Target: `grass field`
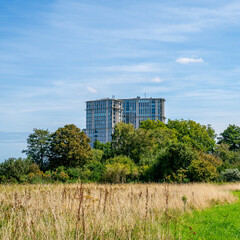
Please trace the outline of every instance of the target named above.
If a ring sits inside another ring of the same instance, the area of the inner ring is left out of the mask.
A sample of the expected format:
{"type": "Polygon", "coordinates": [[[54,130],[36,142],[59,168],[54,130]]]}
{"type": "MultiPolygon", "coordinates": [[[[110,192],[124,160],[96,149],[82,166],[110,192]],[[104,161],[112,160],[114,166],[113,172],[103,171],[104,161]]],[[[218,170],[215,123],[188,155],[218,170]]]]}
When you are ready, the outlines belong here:
{"type": "Polygon", "coordinates": [[[238,197],[231,194],[230,190],[240,190],[240,184],[215,185],[207,184],[187,184],[183,185],[165,184],[125,184],[120,185],[76,184],[54,184],[50,185],[0,185],[0,239],[223,239],[223,233],[230,239],[238,233],[239,229],[237,222],[237,210],[239,206],[238,197]],[[211,238],[212,234],[218,233],[215,238],[211,238]],[[199,210],[209,208],[203,211],[199,210]]]}
{"type": "MultiPolygon", "coordinates": [[[[240,239],[240,223],[239,219],[240,213],[240,201],[232,204],[228,204],[221,206],[215,206],[209,209],[201,211],[195,211],[191,214],[187,214],[182,218],[183,226],[181,232],[182,239],[206,239],[217,240],[221,239],[222,240],[227,239],[232,240],[236,240],[240,239]]],[[[233,193],[239,197],[240,197],[240,192],[233,193]]]]}

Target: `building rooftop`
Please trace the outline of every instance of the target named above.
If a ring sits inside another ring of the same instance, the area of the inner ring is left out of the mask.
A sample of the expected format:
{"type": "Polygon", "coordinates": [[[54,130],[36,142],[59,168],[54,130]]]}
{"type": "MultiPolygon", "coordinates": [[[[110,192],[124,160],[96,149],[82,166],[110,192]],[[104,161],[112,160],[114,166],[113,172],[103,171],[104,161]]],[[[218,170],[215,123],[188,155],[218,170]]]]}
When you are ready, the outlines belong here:
{"type": "Polygon", "coordinates": [[[124,98],[120,99],[110,98],[103,98],[95,100],[89,100],[85,102],[90,102],[103,101],[107,101],[112,100],[116,101],[129,100],[139,100],[137,99],[145,100],[143,99],[149,100],[154,99],[152,100],[160,99],[164,101],[167,101],[163,98],[159,98],[147,97],[142,98],[138,96],[135,98],[124,98]]]}

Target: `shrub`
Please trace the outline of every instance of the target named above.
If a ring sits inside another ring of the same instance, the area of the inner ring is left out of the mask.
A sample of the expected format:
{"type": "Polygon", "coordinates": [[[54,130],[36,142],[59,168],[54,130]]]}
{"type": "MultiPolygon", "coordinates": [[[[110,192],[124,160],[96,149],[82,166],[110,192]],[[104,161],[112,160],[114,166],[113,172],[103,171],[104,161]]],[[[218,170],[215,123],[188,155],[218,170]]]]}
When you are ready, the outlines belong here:
{"type": "Polygon", "coordinates": [[[237,169],[226,169],[225,171],[221,172],[221,176],[224,181],[231,182],[235,182],[240,181],[240,171],[237,169]]]}
{"type": "Polygon", "coordinates": [[[81,178],[81,174],[82,170],[81,168],[68,168],[66,171],[69,176],[70,179],[72,180],[76,180],[80,178],[81,178]]]}
{"type": "Polygon", "coordinates": [[[93,162],[87,165],[86,168],[87,169],[90,171],[89,180],[95,182],[100,182],[102,177],[103,172],[104,174],[105,166],[100,162],[95,162],[97,161],[93,162]]]}
{"type": "Polygon", "coordinates": [[[181,171],[184,169],[188,169],[193,160],[197,159],[197,154],[191,147],[184,143],[178,142],[174,142],[174,141],[169,143],[168,147],[167,147],[159,152],[159,155],[157,160],[155,164],[152,166],[153,170],[153,176],[155,181],[165,181],[166,179],[174,181],[173,176],[177,174],[178,174],[178,170],[182,169],[181,171]]]}
{"type": "Polygon", "coordinates": [[[93,160],[99,162],[101,161],[103,156],[104,152],[103,150],[96,149],[92,149],[93,156],[93,160]]]}
{"type": "Polygon", "coordinates": [[[12,183],[21,182],[22,178],[22,176],[27,175],[29,171],[29,167],[31,163],[31,161],[30,159],[26,159],[18,158],[19,159],[14,158],[10,158],[1,163],[0,166],[0,181],[3,182],[7,182],[12,183]]]}
{"type": "Polygon", "coordinates": [[[130,174],[130,168],[128,165],[119,163],[114,163],[112,164],[108,164],[106,165],[106,169],[103,175],[103,178],[102,178],[104,182],[115,183],[122,183],[126,182],[128,174],[129,176],[130,174]]]}
{"type": "Polygon", "coordinates": [[[35,163],[31,163],[29,166],[29,173],[37,173],[39,170],[40,172],[40,170],[39,166],[35,163]]]}
{"type": "Polygon", "coordinates": [[[119,156],[115,157],[108,160],[107,159],[107,163],[105,166],[105,170],[101,179],[105,182],[116,183],[120,183],[134,181],[138,179],[139,175],[138,167],[135,164],[131,159],[125,156],[119,156]]]}
{"type": "Polygon", "coordinates": [[[205,182],[209,182],[217,179],[219,175],[217,171],[217,166],[218,168],[221,164],[221,162],[215,157],[209,154],[207,154],[200,152],[198,155],[198,159],[193,160],[189,168],[188,174],[191,180],[191,181],[200,182],[204,181],[205,182]]]}

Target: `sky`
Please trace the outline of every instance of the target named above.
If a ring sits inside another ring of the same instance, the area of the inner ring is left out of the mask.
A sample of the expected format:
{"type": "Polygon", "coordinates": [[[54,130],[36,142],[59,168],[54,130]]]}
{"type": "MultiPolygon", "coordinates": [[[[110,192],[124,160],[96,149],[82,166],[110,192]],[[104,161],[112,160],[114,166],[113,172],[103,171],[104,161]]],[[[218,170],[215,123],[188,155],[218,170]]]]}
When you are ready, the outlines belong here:
{"type": "Polygon", "coordinates": [[[204,0],[171,0],[167,1],[151,0],[124,0],[118,1],[96,0],[43,0],[39,1],[25,0],[0,0],[0,161],[13,157],[25,156],[20,152],[27,147],[26,139],[33,129],[47,129],[52,132],[66,124],[75,124],[81,129],[85,128],[85,101],[115,96],[117,98],[130,98],[141,96],[165,98],[165,112],[167,119],[190,119],[205,125],[210,124],[219,135],[230,124],[240,125],[240,5],[240,1],[204,0]]]}

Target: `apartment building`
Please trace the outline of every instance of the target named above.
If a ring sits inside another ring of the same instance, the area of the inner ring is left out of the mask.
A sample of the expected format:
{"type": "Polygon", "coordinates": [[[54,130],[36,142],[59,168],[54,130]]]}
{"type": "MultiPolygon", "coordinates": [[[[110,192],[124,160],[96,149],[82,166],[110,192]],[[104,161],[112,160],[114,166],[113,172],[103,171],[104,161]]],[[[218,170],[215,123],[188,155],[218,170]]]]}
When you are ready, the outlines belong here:
{"type": "Polygon", "coordinates": [[[85,132],[91,140],[91,146],[93,146],[93,142],[97,140],[104,143],[111,141],[112,134],[114,130],[114,126],[121,121],[128,124],[133,124],[135,128],[139,128],[140,122],[148,119],[153,120],[159,120],[165,123],[165,99],[161,98],[144,98],[136,97],[138,98],[124,99],[114,99],[104,98],[106,99],[87,101],[86,104],[86,127],[85,132]]]}

